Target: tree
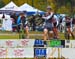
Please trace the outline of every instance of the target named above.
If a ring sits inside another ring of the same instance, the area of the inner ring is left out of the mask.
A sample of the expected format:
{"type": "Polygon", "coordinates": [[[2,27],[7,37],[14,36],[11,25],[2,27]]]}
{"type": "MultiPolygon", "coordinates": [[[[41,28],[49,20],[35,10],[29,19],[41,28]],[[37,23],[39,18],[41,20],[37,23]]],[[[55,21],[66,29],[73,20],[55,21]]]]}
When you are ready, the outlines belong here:
{"type": "Polygon", "coordinates": [[[48,5],[49,5],[53,8],[54,12],[59,13],[69,13],[70,14],[75,12],[75,0],[61,0],[63,1],[59,0],[0,0],[1,1],[0,6],[0,7],[5,6],[3,5],[10,3],[8,2],[13,1],[16,5],[20,6],[25,3],[27,3],[32,6],[32,5],[36,8],[41,10],[46,11],[47,4],[48,5]],[[64,8],[66,9],[63,9],[64,8]]]}
{"type": "Polygon", "coordinates": [[[11,0],[1,0],[3,1],[5,5],[9,3],[11,0]]]}
{"type": "Polygon", "coordinates": [[[4,5],[5,6],[4,2],[1,0],[0,3],[0,7],[1,9],[4,5]]]}
{"type": "Polygon", "coordinates": [[[69,10],[65,7],[67,6],[61,6],[57,11],[57,13],[68,14],[69,12],[69,10]]]}

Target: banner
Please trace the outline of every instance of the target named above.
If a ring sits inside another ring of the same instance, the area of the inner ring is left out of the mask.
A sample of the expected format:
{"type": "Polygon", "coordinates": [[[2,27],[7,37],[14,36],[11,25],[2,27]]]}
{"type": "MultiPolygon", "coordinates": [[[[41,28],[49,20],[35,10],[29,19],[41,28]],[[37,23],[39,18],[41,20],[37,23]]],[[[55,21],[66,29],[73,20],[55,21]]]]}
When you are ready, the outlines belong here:
{"type": "Polygon", "coordinates": [[[57,47],[64,48],[65,46],[65,40],[51,40],[47,42],[49,44],[46,46],[51,47],[57,47]]]}
{"type": "Polygon", "coordinates": [[[65,40],[65,48],[75,48],[75,40],[65,40]]]}
{"type": "Polygon", "coordinates": [[[7,56],[7,49],[5,48],[0,48],[0,58],[7,58],[8,54],[7,56]]]}
{"type": "Polygon", "coordinates": [[[32,39],[23,39],[17,40],[19,39],[13,40],[15,39],[11,40],[0,40],[0,48],[10,48],[14,47],[12,48],[20,47],[18,48],[23,47],[33,47],[34,45],[34,41],[36,40],[32,39]]]}
{"type": "Polygon", "coordinates": [[[47,45],[46,41],[39,39],[35,39],[34,46],[35,47],[44,47],[44,45],[47,45]]]}
{"type": "Polygon", "coordinates": [[[3,47],[8,48],[12,48],[13,46],[13,48],[17,47],[18,41],[19,40],[5,40],[1,41],[3,42],[3,47]]]}
{"type": "Polygon", "coordinates": [[[61,58],[61,48],[49,48],[48,46],[47,51],[47,58],[59,58],[57,57],[61,58]]]}
{"type": "Polygon", "coordinates": [[[25,57],[24,53],[25,55],[24,50],[25,52],[24,48],[9,48],[8,51],[8,58],[24,58],[25,57]]]}
{"type": "Polygon", "coordinates": [[[39,48],[35,48],[29,47],[31,48],[26,47],[28,48],[0,48],[0,58],[29,58],[40,57],[53,58],[60,58],[71,59],[75,59],[75,49],[73,48],[43,48],[37,47],[39,48]]]}
{"type": "Polygon", "coordinates": [[[34,49],[32,48],[9,48],[8,51],[8,56],[6,57],[11,58],[34,58],[34,49]]]}
{"type": "Polygon", "coordinates": [[[75,48],[75,40],[50,40],[46,41],[39,39],[19,39],[21,40],[17,39],[10,39],[12,40],[6,39],[8,40],[4,39],[2,40],[0,40],[0,48],[16,48],[17,47],[21,48],[24,47],[22,48],[27,47],[50,47],[63,48],[75,48]]]}
{"type": "Polygon", "coordinates": [[[67,59],[75,59],[75,48],[63,48],[61,52],[62,52],[62,56],[66,58],[67,59]]]}
{"type": "Polygon", "coordinates": [[[22,39],[18,41],[18,46],[21,47],[33,47],[34,45],[35,40],[33,39],[22,39]]]}
{"type": "Polygon", "coordinates": [[[34,48],[34,57],[46,57],[46,48],[34,48]]]}

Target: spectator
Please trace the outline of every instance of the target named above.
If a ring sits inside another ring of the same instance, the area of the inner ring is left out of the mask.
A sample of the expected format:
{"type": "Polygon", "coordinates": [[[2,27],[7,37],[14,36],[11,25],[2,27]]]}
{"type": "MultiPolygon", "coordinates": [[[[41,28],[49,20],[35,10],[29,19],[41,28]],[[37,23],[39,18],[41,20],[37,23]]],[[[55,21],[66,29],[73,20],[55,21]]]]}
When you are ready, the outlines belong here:
{"type": "Polygon", "coordinates": [[[14,11],[11,15],[12,23],[12,31],[15,32],[17,28],[17,17],[15,12],[14,11]]]}
{"type": "Polygon", "coordinates": [[[12,31],[12,23],[11,19],[9,15],[3,14],[2,19],[2,30],[11,31],[12,31]]]}
{"type": "Polygon", "coordinates": [[[26,14],[24,14],[23,12],[19,14],[21,15],[18,17],[17,23],[18,27],[18,31],[20,34],[20,29],[25,30],[24,32],[26,33],[26,37],[29,38],[29,30],[27,21],[26,14]]]}

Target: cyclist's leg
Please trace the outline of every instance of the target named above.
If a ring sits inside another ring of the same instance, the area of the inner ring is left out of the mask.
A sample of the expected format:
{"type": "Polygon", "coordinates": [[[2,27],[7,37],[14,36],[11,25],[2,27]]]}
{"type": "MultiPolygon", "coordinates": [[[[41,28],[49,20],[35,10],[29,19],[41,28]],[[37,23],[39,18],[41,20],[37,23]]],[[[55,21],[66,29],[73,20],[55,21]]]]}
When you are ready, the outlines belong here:
{"type": "Polygon", "coordinates": [[[48,35],[49,39],[53,39],[54,34],[53,33],[53,28],[49,28],[49,34],[48,35]]]}
{"type": "Polygon", "coordinates": [[[56,35],[57,39],[59,39],[59,35],[57,27],[56,29],[56,35]]]}
{"type": "Polygon", "coordinates": [[[53,39],[53,35],[54,37],[53,32],[54,31],[49,31],[49,38],[52,39],[53,39]]]}
{"type": "Polygon", "coordinates": [[[48,30],[49,28],[49,34],[48,35],[49,39],[53,39],[54,34],[53,33],[53,23],[50,23],[48,30]]]}
{"type": "Polygon", "coordinates": [[[65,38],[69,40],[70,38],[70,34],[68,30],[68,27],[66,25],[65,32],[65,38]]]}
{"type": "Polygon", "coordinates": [[[75,25],[74,23],[74,28],[73,33],[75,37],[75,25]]]}
{"type": "Polygon", "coordinates": [[[70,39],[70,34],[71,34],[69,30],[69,27],[67,27],[66,31],[67,39],[70,39]]]}
{"type": "Polygon", "coordinates": [[[53,37],[56,38],[56,31],[54,26],[53,29],[53,37]]]}
{"type": "Polygon", "coordinates": [[[48,38],[47,39],[48,29],[46,28],[44,28],[44,35],[43,38],[45,42],[48,38]]]}
{"type": "Polygon", "coordinates": [[[74,39],[74,35],[70,28],[71,27],[68,28],[69,34],[71,34],[73,39],[74,39]]]}
{"type": "Polygon", "coordinates": [[[25,28],[26,37],[29,38],[29,27],[27,25],[25,28]]]}
{"type": "Polygon", "coordinates": [[[58,38],[58,31],[57,26],[57,22],[53,23],[54,26],[53,29],[54,38],[58,38]]]}
{"type": "Polygon", "coordinates": [[[53,29],[54,37],[59,38],[58,31],[57,27],[54,27],[53,29]]]}

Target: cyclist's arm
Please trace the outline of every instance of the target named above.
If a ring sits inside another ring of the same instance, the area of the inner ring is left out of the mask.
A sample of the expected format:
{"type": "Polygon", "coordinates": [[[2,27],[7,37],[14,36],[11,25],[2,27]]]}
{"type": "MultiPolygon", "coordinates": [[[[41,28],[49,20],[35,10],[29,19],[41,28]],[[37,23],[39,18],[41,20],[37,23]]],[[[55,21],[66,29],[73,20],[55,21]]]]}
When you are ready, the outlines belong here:
{"type": "Polygon", "coordinates": [[[47,20],[51,18],[53,16],[53,12],[52,11],[51,15],[50,15],[46,17],[42,17],[43,19],[47,19],[47,20]]]}

